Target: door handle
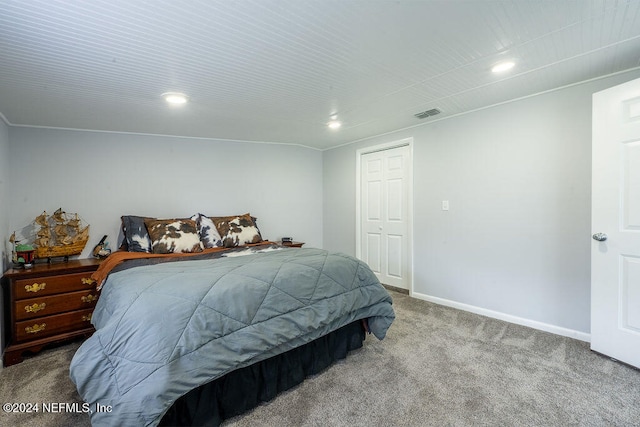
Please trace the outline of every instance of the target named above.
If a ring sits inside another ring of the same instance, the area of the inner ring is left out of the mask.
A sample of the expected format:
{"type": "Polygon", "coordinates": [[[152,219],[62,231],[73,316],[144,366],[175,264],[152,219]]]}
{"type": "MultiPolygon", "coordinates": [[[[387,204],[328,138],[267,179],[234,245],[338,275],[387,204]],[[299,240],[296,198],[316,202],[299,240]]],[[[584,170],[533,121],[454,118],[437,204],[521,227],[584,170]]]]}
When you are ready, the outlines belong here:
{"type": "Polygon", "coordinates": [[[606,241],[608,237],[605,233],[597,233],[592,235],[592,238],[597,241],[606,241]]]}

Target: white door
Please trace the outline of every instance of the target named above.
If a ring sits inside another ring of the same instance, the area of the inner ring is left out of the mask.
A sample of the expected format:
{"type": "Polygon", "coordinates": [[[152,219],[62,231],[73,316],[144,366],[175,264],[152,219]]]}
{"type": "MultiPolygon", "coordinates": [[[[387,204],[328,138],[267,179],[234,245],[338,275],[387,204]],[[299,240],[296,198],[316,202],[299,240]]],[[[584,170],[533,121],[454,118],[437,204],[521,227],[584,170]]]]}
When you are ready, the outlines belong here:
{"type": "Polygon", "coordinates": [[[360,167],[361,175],[360,183],[361,207],[360,256],[371,268],[383,284],[405,289],[410,288],[410,260],[409,233],[410,147],[407,145],[399,147],[360,155],[361,163],[360,167]]]}
{"type": "Polygon", "coordinates": [[[640,79],[593,94],[592,198],[592,232],[591,281],[591,346],[593,350],[640,368],[640,79]]]}

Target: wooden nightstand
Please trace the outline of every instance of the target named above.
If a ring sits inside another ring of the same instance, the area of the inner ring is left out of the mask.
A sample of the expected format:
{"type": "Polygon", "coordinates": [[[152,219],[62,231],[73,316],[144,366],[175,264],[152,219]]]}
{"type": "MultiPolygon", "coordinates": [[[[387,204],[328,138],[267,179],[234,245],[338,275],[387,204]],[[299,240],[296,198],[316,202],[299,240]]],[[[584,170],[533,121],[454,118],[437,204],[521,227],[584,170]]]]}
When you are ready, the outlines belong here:
{"type": "Polygon", "coordinates": [[[292,241],[294,242],[281,242],[282,246],[298,248],[300,248],[306,243],[302,242],[298,242],[292,241]]]}
{"type": "Polygon", "coordinates": [[[25,351],[39,352],[45,345],[91,334],[95,331],[90,321],[92,313],[97,301],[99,294],[96,290],[96,282],[89,277],[98,268],[100,261],[96,259],[79,259],[66,262],[47,264],[36,264],[30,269],[8,269],[2,278],[2,285],[4,293],[7,346],[4,353],[4,367],[22,362],[22,356],[25,351]]]}

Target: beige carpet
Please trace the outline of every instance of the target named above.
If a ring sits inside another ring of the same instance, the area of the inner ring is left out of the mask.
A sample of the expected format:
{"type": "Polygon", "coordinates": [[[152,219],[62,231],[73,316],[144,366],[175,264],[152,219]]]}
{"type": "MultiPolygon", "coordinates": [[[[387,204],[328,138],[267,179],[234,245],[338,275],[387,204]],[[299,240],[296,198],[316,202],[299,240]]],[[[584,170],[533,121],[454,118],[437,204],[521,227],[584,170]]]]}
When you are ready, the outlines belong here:
{"type": "MultiPolygon", "coordinates": [[[[640,372],[591,352],[585,343],[410,298],[403,294],[392,292],[397,318],[384,341],[380,342],[369,335],[364,347],[319,375],[246,414],[227,421],[226,426],[640,426],[640,372]]],[[[72,343],[43,353],[0,371],[0,402],[81,402],[68,377],[68,364],[78,344],[72,343]]],[[[89,426],[89,417],[79,414],[0,414],[0,426],[89,426]]]]}

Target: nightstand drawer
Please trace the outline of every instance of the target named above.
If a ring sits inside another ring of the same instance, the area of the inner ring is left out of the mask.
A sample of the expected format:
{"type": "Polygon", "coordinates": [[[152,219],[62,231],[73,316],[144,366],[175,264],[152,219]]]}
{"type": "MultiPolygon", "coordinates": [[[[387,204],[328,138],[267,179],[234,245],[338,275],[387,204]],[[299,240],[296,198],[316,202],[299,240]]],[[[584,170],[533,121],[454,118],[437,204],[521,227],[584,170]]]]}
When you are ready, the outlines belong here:
{"type": "Polygon", "coordinates": [[[15,303],[14,307],[16,320],[22,320],[45,316],[94,307],[99,296],[97,291],[88,290],[86,291],[73,292],[65,294],[49,296],[20,300],[15,303]]]}
{"type": "Polygon", "coordinates": [[[16,342],[21,342],[40,338],[92,327],[90,322],[93,309],[88,309],[68,313],[42,317],[15,323],[16,342]]]}
{"type": "Polygon", "coordinates": [[[91,290],[95,288],[95,281],[90,278],[92,272],[79,273],[27,279],[14,280],[14,294],[16,300],[29,298],[33,298],[41,296],[80,290],[91,290]]]}

